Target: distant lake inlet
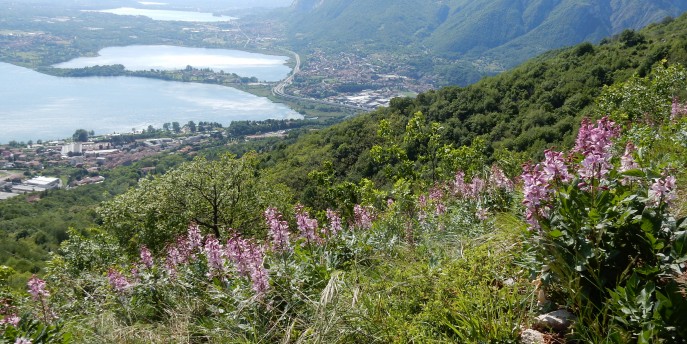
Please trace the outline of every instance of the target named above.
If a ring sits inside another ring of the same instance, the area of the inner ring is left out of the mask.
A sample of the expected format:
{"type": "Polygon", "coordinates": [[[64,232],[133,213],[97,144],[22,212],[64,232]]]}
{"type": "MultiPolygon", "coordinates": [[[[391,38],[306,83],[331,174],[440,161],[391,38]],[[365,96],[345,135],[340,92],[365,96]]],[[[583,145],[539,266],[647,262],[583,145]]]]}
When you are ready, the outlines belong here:
{"type": "Polygon", "coordinates": [[[292,71],[286,64],[288,57],[262,54],[235,50],[221,49],[193,48],[162,45],[134,45],[122,47],[109,47],[99,51],[99,56],[93,57],[81,57],[53,66],[59,68],[80,68],[98,65],[106,65],[121,64],[131,71],[156,69],[163,70],[176,70],[183,69],[189,65],[195,68],[209,68],[217,72],[234,73],[243,77],[256,77],[261,81],[277,81],[285,78],[292,71]]]}
{"type": "MultiPolygon", "coordinates": [[[[118,15],[139,16],[145,16],[154,20],[165,21],[203,22],[224,22],[237,19],[238,18],[227,16],[216,16],[210,13],[168,10],[160,10],[144,9],[125,7],[102,10],[88,10],[88,12],[97,12],[114,14],[118,15]]],[[[144,5],[163,5],[164,3],[147,2],[149,3],[141,3],[144,5]]]]}
{"type": "Polygon", "coordinates": [[[58,139],[69,137],[78,129],[94,130],[96,134],[131,132],[132,128],[143,129],[150,125],[160,129],[163,123],[177,122],[184,124],[191,120],[217,122],[227,126],[232,120],[253,120],[297,118],[303,117],[284,105],[228,87],[205,84],[174,82],[143,78],[117,77],[60,78],[43,74],[24,68],[0,62],[0,143],[6,143],[12,140],[20,141],[58,139]]]}

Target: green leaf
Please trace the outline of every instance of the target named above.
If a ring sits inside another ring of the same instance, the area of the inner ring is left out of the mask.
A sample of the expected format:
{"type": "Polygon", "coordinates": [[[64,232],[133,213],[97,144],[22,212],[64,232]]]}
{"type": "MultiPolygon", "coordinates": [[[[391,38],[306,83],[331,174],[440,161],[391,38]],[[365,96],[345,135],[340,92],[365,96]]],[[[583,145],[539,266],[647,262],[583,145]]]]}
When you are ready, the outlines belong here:
{"type": "Polygon", "coordinates": [[[628,170],[621,173],[621,175],[631,177],[636,177],[643,178],[646,176],[645,172],[640,169],[630,169],[632,170],[628,170]]]}
{"type": "Polygon", "coordinates": [[[560,230],[553,230],[549,232],[549,236],[552,238],[558,238],[564,235],[560,230]]]}

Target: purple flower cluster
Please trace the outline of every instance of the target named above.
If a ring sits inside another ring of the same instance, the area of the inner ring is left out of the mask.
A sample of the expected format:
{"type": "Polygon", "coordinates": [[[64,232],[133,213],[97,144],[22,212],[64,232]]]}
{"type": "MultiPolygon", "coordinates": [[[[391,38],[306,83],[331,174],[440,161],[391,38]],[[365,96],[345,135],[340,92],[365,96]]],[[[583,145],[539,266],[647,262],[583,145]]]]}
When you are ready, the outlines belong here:
{"type": "Polygon", "coordinates": [[[658,207],[661,202],[666,202],[664,203],[669,204],[676,199],[675,185],[676,179],[674,176],[669,176],[667,177],[654,179],[654,183],[650,187],[648,193],[648,197],[647,206],[654,208],[658,207]]]}
{"type": "Polygon", "coordinates": [[[325,236],[335,236],[343,230],[342,220],[338,213],[330,209],[326,209],[326,215],[329,225],[325,233],[324,232],[325,236]]]}
{"type": "Polygon", "coordinates": [[[212,235],[210,235],[206,238],[203,251],[207,259],[208,269],[208,278],[219,277],[217,276],[223,277],[223,273],[225,272],[224,263],[224,251],[221,246],[219,240],[212,235]]]}
{"type": "Polygon", "coordinates": [[[680,103],[678,98],[674,96],[672,103],[671,109],[670,120],[676,120],[682,116],[687,115],[687,105],[685,104],[680,103]]]}
{"type": "Polygon", "coordinates": [[[4,316],[0,321],[0,326],[10,325],[16,327],[19,323],[21,319],[17,314],[17,308],[10,303],[10,299],[3,299],[0,304],[0,315],[4,316]]]}
{"type": "Polygon", "coordinates": [[[632,142],[627,142],[625,150],[623,155],[621,158],[621,164],[620,171],[623,172],[639,168],[639,166],[634,159],[633,154],[636,149],[632,142]]]}
{"type": "Polygon", "coordinates": [[[490,172],[489,179],[489,184],[494,187],[505,190],[507,192],[512,192],[514,189],[514,184],[497,165],[492,165],[490,172]]]}
{"type": "Polygon", "coordinates": [[[613,167],[610,162],[612,155],[612,139],[617,137],[620,131],[619,127],[612,121],[606,117],[598,121],[595,127],[588,118],[583,119],[582,124],[577,137],[574,152],[582,154],[584,158],[580,164],[577,173],[583,179],[579,186],[586,189],[595,182],[600,183],[605,179],[608,173],[613,167]]]}
{"type": "Polygon", "coordinates": [[[446,213],[447,208],[443,201],[444,195],[443,191],[440,187],[436,186],[430,190],[429,194],[429,198],[435,206],[434,212],[436,216],[440,216],[446,213]]]}
{"type": "Polygon", "coordinates": [[[315,219],[310,217],[308,212],[304,210],[303,206],[299,204],[295,208],[297,227],[299,231],[301,238],[305,239],[305,244],[317,244],[322,243],[322,239],[318,236],[318,221],[315,219]]]}
{"type": "Polygon", "coordinates": [[[143,264],[148,268],[152,268],[154,263],[153,260],[152,255],[149,249],[148,249],[145,245],[140,248],[140,257],[143,264]]]}
{"type": "Polygon", "coordinates": [[[356,228],[363,229],[367,230],[372,228],[372,223],[374,219],[373,211],[372,207],[364,207],[360,205],[356,204],[354,207],[354,225],[356,228]]]}
{"type": "Polygon", "coordinates": [[[41,301],[50,296],[50,294],[46,288],[46,282],[35,275],[32,275],[27,284],[28,288],[28,291],[31,295],[34,301],[41,301]]]}
{"type": "Polygon", "coordinates": [[[548,217],[550,207],[548,203],[552,191],[549,182],[549,178],[540,164],[535,165],[527,164],[523,166],[523,173],[521,177],[523,181],[523,190],[524,198],[522,202],[525,207],[525,214],[526,220],[531,229],[540,229],[539,220],[540,217],[548,217]]]}
{"type": "Polygon", "coordinates": [[[108,280],[111,286],[116,292],[121,293],[125,292],[128,287],[129,289],[130,284],[126,278],[118,271],[113,268],[110,268],[107,274],[108,280]]]}
{"type": "Polygon", "coordinates": [[[241,276],[250,277],[252,284],[252,288],[258,296],[263,294],[269,289],[268,272],[263,263],[265,258],[265,251],[264,247],[250,240],[244,239],[238,236],[234,236],[227,241],[226,248],[226,255],[234,265],[241,276]]]}
{"type": "Polygon", "coordinates": [[[272,241],[273,249],[277,252],[284,252],[290,250],[289,237],[289,227],[287,222],[282,219],[282,215],[275,208],[271,207],[264,212],[265,219],[267,223],[272,241]]]}
{"type": "Polygon", "coordinates": [[[551,182],[558,181],[566,183],[570,182],[573,178],[573,175],[569,172],[566,160],[563,153],[550,150],[545,150],[545,159],[542,165],[542,171],[547,182],[551,182]]]}

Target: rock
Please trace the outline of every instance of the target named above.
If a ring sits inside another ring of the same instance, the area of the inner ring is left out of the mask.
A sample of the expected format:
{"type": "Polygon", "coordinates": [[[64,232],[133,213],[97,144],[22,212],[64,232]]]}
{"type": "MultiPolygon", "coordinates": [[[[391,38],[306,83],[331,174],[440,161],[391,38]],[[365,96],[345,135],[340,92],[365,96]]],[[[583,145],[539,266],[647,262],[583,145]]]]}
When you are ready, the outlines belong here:
{"type": "Polygon", "coordinates": [[[545,314],[536,317],[533,326],[534,329],[546,331],[547,330],[552,330],[558,332],[564,332],[571,326],[573,321],[577,319],[575,316],[566,310],[562,309],[545,314]]]}
{"type": "Polygon", "coordinates": [[[520,343],[523,344],[542,344],[546,343],[544,335],[540,332],[536,330],[531,329],[527,329],[521,334],[520,343]]]}

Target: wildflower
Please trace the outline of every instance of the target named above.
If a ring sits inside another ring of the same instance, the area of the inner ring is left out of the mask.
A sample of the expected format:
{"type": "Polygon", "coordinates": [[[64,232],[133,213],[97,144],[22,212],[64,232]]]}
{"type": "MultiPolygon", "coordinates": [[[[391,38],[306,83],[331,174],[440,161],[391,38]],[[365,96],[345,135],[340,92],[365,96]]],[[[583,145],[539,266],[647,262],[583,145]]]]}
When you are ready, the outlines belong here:
{"type": "Polygon", "coordinates": [[[666,202],[664,203],[669,204],[676,199],[675,186],[675,182],[676,180],[674,176],[669,176],[662,179],[655,179],[655,182],[651,186],[648,192],[647,206],[653,208],[658,207],[661,202],[666,202]]]}
{"type": "Polygon", "coordinates": [[[468,192],[468,187],[464,180],[465,176],[465,172],[458,170],[455,176],[455,177],[453,185],[453,194],[456,196],[461,195],[465,196],[468,192]]]}
{"type": "Polygon", "coordinates": [[[252,288],[257,295],[263,295],[269,288],[268,274],[267,269],[265,269],[261,263],[259,267],[258,265],[252,272],[251,276],[252,288]]]}
{"type": "Polygon", "coordinates": [[[14,344],[31,344],[33,343],[31,339],[23,337],[19,337],[15,340],[14,344]]]}
{"type": "Polygon", "coordinates": [[[540,217],[548,218],[548,207],[546,203],[549,199],[551,191],[546,175],[542,170],[541,165],[534,166],[527,164],[523,166],[523,171],[522,177],[524,185],[523,190],[524,198],[522,202],[526,209],[526,220],[532,229],[536,229],[540,228],[539,221],[540,217]]]}
{"type": "Polygon", "coordinates": [[[33,275],[27,284],[28,286],[29,292],[32,296],[35,301],[40,301],[44,298],[50,297],[50,293],[46,289],[46,285],[45,281],[33,275]]]}
{"type": "Polygon", "coordinates": [[[676,97],[674,97],[672,102],[670,118],[672,121],[676,120],[681,116],[687,114],[687,105],[679,103],[679,99],[676,97]]]}
{"type": "Polygon", "coordinates": [[[588,118],[583,119],[581,128],[578,134],[574,151],[585,155],[577,172],[583,180],[579,186],[584,188],[596,181],[599,183],[603,181],[612,167],[610,163],[611,156],[612,139],[619,135],[619,128],[608,117],[604,117],[598,121],[596,126],[592,125],[588,118]]]}
{"type": "Polygon", "coordinates": [[[15,327],[17,327],[21,319],[17,314],[10,314],[8,315],[0,321],[0,325],[10,324],[11,325],[15,327]]]}
{"type": "Polygon", "coordinates": [[[596,127],[592,125],[592,124],[588,118],[583,119],[573,151],[585,155],[592,154],[603,155],[608,153],[612,143],[611,140],[619,135],[619,129],[614,122],[606,117],[604,117],[597,121],[596,127]]]}
{"type": "Polygon", "coordinates": [[[341,217],[338,214],[338,213],[330,209],[327,209],[326,214],[326,216],[329,222],[328,233],[324,233],[332,236],[336,236],[337,234],[343,230],[341,217]]]}
{"type": "Polygon", "coordinates": [[[289,232],[288,223],[282,220],[281,214],[274,208],[270,206],[264,213],[265,218],[269,229],[270,235],[272,238],[273,249],[277,252],[283,252],[289,250],[289,232]]]}
{"type": "Polygon", "coordinates": [[[225,247],[226,255],[230,261],[234,264],[238,272],[243,276],[247,275],[249,271],[249,262],[250,258],[248,256],[250,243],[246,240],[237,235],[236,235],[229,239],[228,239],[225,247]]]}
{"type": "Polygon", "coordinates": [[[145,266],[149,269],[153,267],[153,260],[152,255],[149,249],[144,245],[143,245],[140,250],[140,256],[141,260],[145,266]]]}
{"type": "Polygon", "coordinates": [[[565,162],[564,155],[560,152],[556,152],[552,150],[545,150],[545,159],[542,166],[544,175],[548,182],[556,180],[559,180],[563,182],[570,182],[573,178],[571,174],[568,172],[568,168],[565,162]]]}
{"type": "Polygon", "coordinates": [[[578,171],[579,176],[585,181],[581,184],[584,186],[589,185],[589,182],[593,180],[600,181],[604,180],[613,166],[609,163],[609,156],[597,154],[588,154],[580,164],[578,171]]]}
{"type": "Polygon", "coordinates": [[[483,179],[480,178],[475,176],[472,180],[470,184],[467,189],[467,194],[466,196],[470,199],[476,200],[484,190],[486,188],[486,184],[483,179]]]}
{"type": "Polygon", "coordinates": [[[636,149],[632,142],[627,142],[625,150],[623,155],[621,158],[621,164],[620,171],[623,172],[634,169],[639,168],[639,165],[636,163],[632,154],[636,149]]]}
{"type": "Polygon", "coordinates": [[[440,216],[446,213],[447,209],[446,205],[443,203],[443,199],[444,195],[442,190],[438,187],[435,187],[430,190],[429,198],[433,203],[435,207],[435,214],[436,216],[440,216]]]}
{"type": "Polygon", "coordinates": [[[354,213],[355,227],[362,229],[368,229],[372,228],[373,215],[368,207],[364,207],[360,205],[356,204],[354,207],[354,213]]]}
{"type": "Polygon", "coordinates": [[[508,192],[512,192],[514,189],[513,183],[498,166],[494,164],[491,168],[491,171],[489,179],[489,184],[494,187],[502,189],[508,192]]]}
{"type": "Polygon", "coordinates": [[[112,287],[116,292],[121,293],[125,291],[130,285],[130,284],[124,276],[116,270],[110,267],[107,274],[109,282],[112,287]]]}
{"type": "Polygon", "coordinates": [[[208,235],[204,248],[204,252],[207,259],[208,267],[208,277],[211,278],[220,274],[224,271],[224,264],[223,253],[222,248],[217,238],[212,235],[208,235]]]}
{"type": "Polygon", "coordinates": [[[321,238],[317,234],[318,224],[317,220],[309,217],[309,213],[305,211],[303,205],[296,205],[296,216],[297,226],[300,233],[300,237],[305,239],[307,244],[317,243],[321,242],[321,238]]]}
{"type": "Polygon", "coordinates": [[[200,231],[198,225],[194,224],[193,224],[188,227],[187,241],[187,247],[189,252],[193,252],[194,249],[199,248],[202,246],[202,236],[200,231]]]}

